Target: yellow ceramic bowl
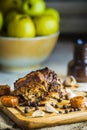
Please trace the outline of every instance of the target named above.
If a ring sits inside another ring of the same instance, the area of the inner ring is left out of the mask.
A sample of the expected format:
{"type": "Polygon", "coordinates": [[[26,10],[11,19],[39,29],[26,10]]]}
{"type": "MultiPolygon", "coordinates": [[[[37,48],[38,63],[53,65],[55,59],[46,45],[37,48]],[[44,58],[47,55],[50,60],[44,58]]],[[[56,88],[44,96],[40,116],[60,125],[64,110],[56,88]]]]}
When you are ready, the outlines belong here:
{"type": "Polygon", "coordinates": [[[20,67],[18,68],[23,67],[29,67],[39,64],[43,61],[49,56],[53,49],[57,41],[59,34],[60,33],[56,33],[48,36],[44,36],[32,38],[18,38],[4,37],[0,37],[0,54],[1,52],[0,59],[0,64],[4,67],[10,67],[8,68],[13,67],[11,68],[20,67]]]}

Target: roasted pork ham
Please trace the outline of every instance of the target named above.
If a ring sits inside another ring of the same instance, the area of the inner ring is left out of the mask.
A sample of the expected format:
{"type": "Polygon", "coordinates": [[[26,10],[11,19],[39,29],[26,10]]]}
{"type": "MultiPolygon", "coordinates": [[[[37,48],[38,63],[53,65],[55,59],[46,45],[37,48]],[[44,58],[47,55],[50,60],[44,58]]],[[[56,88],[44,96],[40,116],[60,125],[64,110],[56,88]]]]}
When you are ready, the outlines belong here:
{"type": "Polygon", "coordinates": [[[65,97],[67,93],[65,89],[62,84],[61,80],[55,72],[51,70],[46,67],[47,68],[45,68],[38,70],[32,72],[28,74],[24,77],[17,80],[14,84],[14,95],[21,97],[26,101],[28,102],[39,103],[40,105],[44,105],[46,102],[50,102],[51,103],[55,102],[59,99],[61,98],[61,99],[65,98],[65,97]]]}

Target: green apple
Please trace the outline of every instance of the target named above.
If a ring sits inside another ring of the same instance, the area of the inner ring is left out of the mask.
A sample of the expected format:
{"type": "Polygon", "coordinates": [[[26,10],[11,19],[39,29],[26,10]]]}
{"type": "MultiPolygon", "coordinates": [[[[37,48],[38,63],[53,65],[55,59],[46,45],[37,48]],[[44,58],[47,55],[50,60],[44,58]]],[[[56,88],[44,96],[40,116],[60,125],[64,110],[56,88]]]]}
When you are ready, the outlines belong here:
{"type": "Polygon", "coordinates": [[[13,37],[34,37],[35,35],[35,27],[34,23],[30,17],[25,15],[21,15],[21,13],[19,16],[19,14],[15,16],[13,20],[9,23],[7,28],[8,34],[8,36],[13,37]]]}
{"type": "Polygon", "coordinates": [[[56,9],[52,8],[47,8],[45,11],[44,15],[52,15],[59,23],[60,19],[60,15],[58,11],[56,9]]]}
{"type": "Polygon", "coordinates": [[[0,32],[3,26],[3,16],[1,12],[0,13],[0,32]]]}
{"type": "Polygon", "coordinates": [[[34,19],[36,30],[36,34],[39,35],[49,35],[54,33],[58,31],[59,29],[59,25],[57,21],[53,16],[48,15],[45,15],[38,17],[34,19]]]}
{"type": "Polygon", "coordinates": [[[8,13],[6,12],[12,9],[20,10],[22,3],[22,1],[20,0],[0,0],[0,10],[4,13],[8,13]]]}
{"type": "Polygon", "coordinates": [[[9,22],[13,20],[13,19],[18,13],[18,12],[14,10],[15,11],[10,11],[6,14],[5,19],[5,25],[7,26],[9,22]]]}
{"type": "Polygon", "coordinates": [[[42,0],[28,0],[24,1],[22,6],[23,12],[31,16],[39,16],[43,14],[45,10],[45,8],[46,6],[44,1],[42,0]]]}

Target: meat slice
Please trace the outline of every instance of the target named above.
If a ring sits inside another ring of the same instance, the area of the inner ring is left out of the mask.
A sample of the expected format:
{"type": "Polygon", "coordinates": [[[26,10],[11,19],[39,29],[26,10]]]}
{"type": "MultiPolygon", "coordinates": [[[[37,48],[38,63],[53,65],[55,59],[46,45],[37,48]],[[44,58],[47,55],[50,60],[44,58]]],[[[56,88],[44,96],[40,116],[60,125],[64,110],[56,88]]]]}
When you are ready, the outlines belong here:
{"type": "Polygon", "coordinates": [[[47,67],[39,70],[37,70],[32,72],[28,74],[24,77],[17,80],[14,84],[14,94],[17,96],[21,96],[27,101],[34,102],[38,102],[36,103],[43,101],[43,100],[46,101],[48,100],[49,102],[50,98],[56,99],[56,100],[60,98],[65,98],[63,97],[67,94],[65,89],[64,88],[60,79],[57,74],[53,71],[49,69],[47,67]]]}

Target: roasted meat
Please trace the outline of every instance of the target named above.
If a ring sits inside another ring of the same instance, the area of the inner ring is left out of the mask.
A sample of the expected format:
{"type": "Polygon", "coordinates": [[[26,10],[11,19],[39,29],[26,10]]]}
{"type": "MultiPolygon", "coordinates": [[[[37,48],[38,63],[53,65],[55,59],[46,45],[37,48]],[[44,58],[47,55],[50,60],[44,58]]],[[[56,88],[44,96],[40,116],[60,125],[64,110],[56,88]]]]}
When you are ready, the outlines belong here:
{"type": "Polygon", "coordinates": [[[6,85],[0,85],[0,96],[7,95],[11,94],[10,93],[10,86],[6,85]]]}
{"type": "Polygon", "coordinates": [[[37,103],[44,104],[48,101],[50,102],[54,102],[55,99],[55,103],[58,99],[63,98],[64,98],[66,94],[67,94],[65,89],[62,84],[61,80],[55,72],[51,70],[46,67],[47,68],[45,68],[38,70],[32,72],[28,74],[24,77],[17,80],[14,84],[14,95],[21,97],[26,101],[29,102],[37,103]]]}

